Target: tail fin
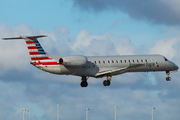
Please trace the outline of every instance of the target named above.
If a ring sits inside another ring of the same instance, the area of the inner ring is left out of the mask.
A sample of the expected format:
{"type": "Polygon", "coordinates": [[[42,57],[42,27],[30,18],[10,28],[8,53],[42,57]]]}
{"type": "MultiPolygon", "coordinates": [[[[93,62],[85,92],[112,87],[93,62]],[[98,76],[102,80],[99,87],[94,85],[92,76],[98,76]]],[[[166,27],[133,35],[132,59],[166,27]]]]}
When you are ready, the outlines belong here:
{"type": "Polygon", "coordinates": [[[51,58],[49,58],[44,50],[37,39],[38,38],[42,37],[46,37],[48,36],[41,35],[39,36],[24,36],[9,38],[1,38],[5,40],[16,39],[24,39],[27,45],[27,47],[29,51],[29,53],[31,57],[32,63],[34,63],[38,65],[38,64],[49,65],[54,65],[58,63],[56,62],[51,58]]]}

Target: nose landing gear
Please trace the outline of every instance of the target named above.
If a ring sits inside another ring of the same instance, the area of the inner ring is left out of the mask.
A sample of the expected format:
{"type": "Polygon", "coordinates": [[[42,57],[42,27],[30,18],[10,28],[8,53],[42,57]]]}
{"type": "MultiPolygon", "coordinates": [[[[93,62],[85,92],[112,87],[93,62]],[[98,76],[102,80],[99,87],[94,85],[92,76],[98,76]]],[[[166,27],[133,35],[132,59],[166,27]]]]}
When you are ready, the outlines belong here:
{"type": "Polygon", "coordinates": [[[171,81],[171,77],[169,77],[170,73],[169,71],[166,71],[167,77],[166,76],[166,81],[171,81]]]}

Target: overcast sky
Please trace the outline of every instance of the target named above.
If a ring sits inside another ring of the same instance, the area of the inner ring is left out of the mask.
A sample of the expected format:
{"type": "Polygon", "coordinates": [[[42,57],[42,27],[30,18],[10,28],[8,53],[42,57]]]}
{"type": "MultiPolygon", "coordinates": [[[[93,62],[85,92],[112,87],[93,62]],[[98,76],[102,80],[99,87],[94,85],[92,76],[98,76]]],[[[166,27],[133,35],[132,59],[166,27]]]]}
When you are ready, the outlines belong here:
{"type": "MultiPolygon", "coordinates": [[[[39,40],[46,52],[63,56],[76,55],[94,55],[98,56],[109,55],[114,55],[159,54],[163,55],[180,66],[180,57],[179,53],[180,49],[180,1],[176,0],[108,0],[29,0],[8,0],[4,1],[0,0],[0,38],[7,37],[16,37],[22,35],[28,36],[33,35],[48,35],[48,38],[40,38],[39,40]]],[[[111,86],[107,87],[102,86],[104,78],[97,79],[93,78],[88,79],[89,86],[85,88],[80,87],[81,78],[75,76],[55,75],[44,72],[42,72],[30,64],[30,59],[26,45],[23,40],[6,41],[0,40],[0,104],[0,120],[11,120],[9,119],[19,120],[23,118],[22,109],[30,110],[31,120],[56,120],[57,107],[56,104],[60,104],[60,120],[85,120],[85,108],[90,108],[89,113],[89,120],[114,120],[114,106],[118,106],[117,111],[117,120],[151,120],[151,111],[150,107],[155,107],[154,114],[154,119],[159,120],[179,120],[180,116],[180,72],[170,74],[171,79],[170,83],[165,80],[166,76],[165,72],[135,73],[129,73],[112,77],[111,86]]],[[[28,120],[29,113],[25,111],[25,120],[28,120]]]]}

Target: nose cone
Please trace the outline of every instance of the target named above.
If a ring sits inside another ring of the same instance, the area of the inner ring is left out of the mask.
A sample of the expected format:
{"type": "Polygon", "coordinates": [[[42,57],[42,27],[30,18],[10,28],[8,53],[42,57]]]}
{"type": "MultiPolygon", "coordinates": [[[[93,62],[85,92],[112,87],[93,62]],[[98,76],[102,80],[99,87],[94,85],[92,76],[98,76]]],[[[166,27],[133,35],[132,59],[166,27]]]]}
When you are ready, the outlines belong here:
{"type": "Polygon", "coordinates": [[[172,66],[174,70],[178,70],[179,68],[175,63],[171,62],[171,64],[174,66],[172,66]]]}
{"type": "Polygon", "coordinates": [[[175,69],[178,70],[179,68],[175,63],[175,69]]]}

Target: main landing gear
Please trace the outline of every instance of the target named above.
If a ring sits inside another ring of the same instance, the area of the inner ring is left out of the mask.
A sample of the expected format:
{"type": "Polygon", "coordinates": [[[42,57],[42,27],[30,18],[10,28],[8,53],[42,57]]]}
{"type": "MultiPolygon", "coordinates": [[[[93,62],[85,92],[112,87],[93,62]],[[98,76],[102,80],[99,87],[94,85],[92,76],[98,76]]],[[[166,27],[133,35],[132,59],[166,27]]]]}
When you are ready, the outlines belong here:
{"type": "Polygon", "coordinates": [[[112,76],[108,76],[107,75],[106,80],[103,81],[103,85],[106,86],[110,86],[111,82],[110,83],[112,76]]]}
{"type": "MultiPolygon", "coordinates": [[[[81,87],[87,87],[88,85],[87,79],[90,77],[82,76],[81,80],[83,81],[80,83],[81,87]]],[[[106,86],[110,86],[111,82],[110,83],[112,76],[108,76],[107,75],[106,80],[103,81],[103,85],[106,86]]]]}
{"type": "Polygon", "coordinates": [[[171,81],[171,77],[169,77],[170,73],[169,71],[166,71],[167,77],[166,76],[166,81],[171,81]]]}
{"type": "Polygon", "coordinates": [[[87,87],[88,85],[87,79],[89,79],[85,76],[82,76],[82,80],[81,78],[82,81],[80,85],[82,86],[80,87],[87,87]]]}

